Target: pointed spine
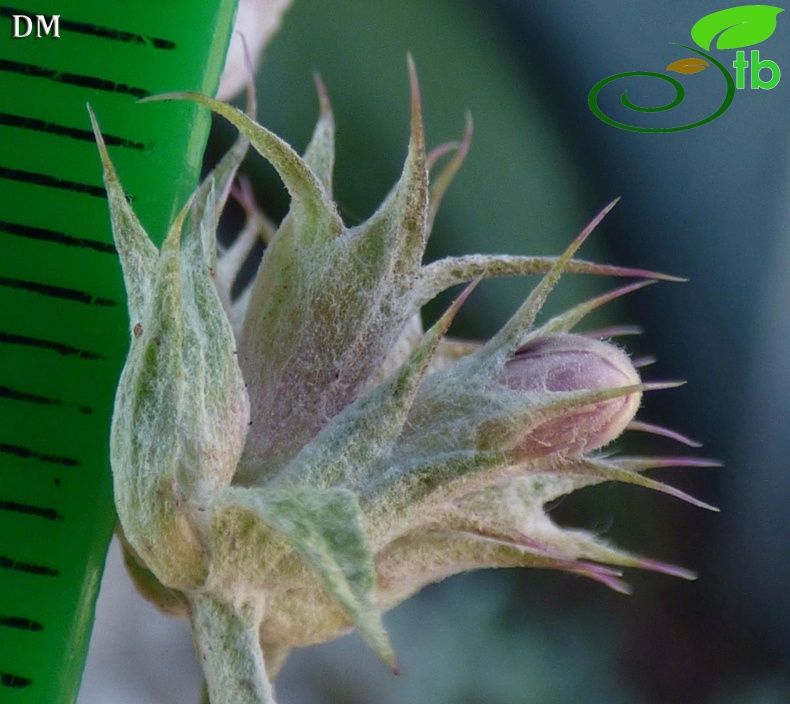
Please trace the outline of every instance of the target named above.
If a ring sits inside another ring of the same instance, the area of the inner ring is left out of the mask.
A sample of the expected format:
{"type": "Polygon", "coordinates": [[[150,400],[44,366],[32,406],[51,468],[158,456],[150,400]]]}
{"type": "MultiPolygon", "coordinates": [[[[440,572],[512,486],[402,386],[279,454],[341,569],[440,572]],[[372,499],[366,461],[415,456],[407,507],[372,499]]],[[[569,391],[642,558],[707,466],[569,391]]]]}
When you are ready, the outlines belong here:
{"type": "Polygon", "coordinates": [[[120,258],[123,270],[131,328],[141,321],[150,299],[149,292],[152,286],[157,266],[158,251],[143,228],[128,202],[113,164],[110,158],[96,118],[90,106],[87,105],[103,168],[103,176],[109,202],[115,246],[120,258]]]}
{"type": "MultiPolygon", "coordinates": [[[[415,295],[415,305],[421,306],[452,286],[463,284],[479,275],[485,278],[547,274],[557,263],[558,257],[533,257],[506,255],[469,255],[458,257],[450,257],[438,260],[423,267],[419,286],[415,295]]],[[[566,263],[565,272],[577,274],[642,278],[684,283],[685,279],[647,270],[594,263],[576,259],[572,259],[566,263]]]]}
{"type": "Polygon", "coordinates": [[[580,304],[565,312],[553,318],[534,331],[530,338],[534,338],[549,333],[569,332],[590,313],[602,306],[618,298],[656,283],[656,279],[637,282],[624,286],[580,304]]]}
{"type": "Polygon", "coordinates": [[[164,94],[144,99],[140,102],[176,100],[189,100],[205,106],[226,119],[248,138],[253,147],[274,166],[292,198],[294,211],[302,208],[308,214],[330,224],[335,236],[341,232],[342,224],[334,204],[326,192],[323,185],[302,158],[283,140],[267,129],[259,125],[238,109],[202,94],[190,92],[164,94]]]}
{"type": "Polygon", "coordinates": [[[466,119],[466,127],[464,135],[451,160],[439,175],[437,179],[431,183],[429,194],[429,205],[426,228],[429,234],[432,230],[434,221],[444,195],[467,155],[471,144],[473,125],[471,114],[467,112],[466,119]]]}
{"type": "Polygon", "coordinates": [[[314,77],[320,110],[319,119],[314,130],[311,140],[304,154],[304,161],[321,182],[327,195],[331,198],[332,194],[332,185],[335,151],[335,125],[333,113],[326,88],[320,76],[316,73],[314,77]]]}
{"type": "Polygon", "coordinates": [[[488,357],[496,364],[503,365],[522,343],[525,335],[534,322],[535,318],[563,273],[568,263],[587,238],[617,203],[619,199],[616,199],[599,212],[576,238],[532,291],[517,312],[479,353],[488,357]]]}

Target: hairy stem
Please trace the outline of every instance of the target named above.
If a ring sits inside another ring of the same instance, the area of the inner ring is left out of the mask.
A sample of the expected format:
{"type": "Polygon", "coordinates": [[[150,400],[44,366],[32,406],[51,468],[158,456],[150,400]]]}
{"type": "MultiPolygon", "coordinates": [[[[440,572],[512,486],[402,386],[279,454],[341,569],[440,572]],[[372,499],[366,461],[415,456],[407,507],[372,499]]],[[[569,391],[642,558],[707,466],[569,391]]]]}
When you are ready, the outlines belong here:
{"type": "Polygon", "coordinates": [[[252,604],[231,605],[213,596],[199,595],[192,598],[192,619],[197,651],[206,679],[203,701],[213,704],[275,704],[273,690],[265,670],[262,652],[259,644],[258,633],[261,617],[261,610],[252,604]]]}

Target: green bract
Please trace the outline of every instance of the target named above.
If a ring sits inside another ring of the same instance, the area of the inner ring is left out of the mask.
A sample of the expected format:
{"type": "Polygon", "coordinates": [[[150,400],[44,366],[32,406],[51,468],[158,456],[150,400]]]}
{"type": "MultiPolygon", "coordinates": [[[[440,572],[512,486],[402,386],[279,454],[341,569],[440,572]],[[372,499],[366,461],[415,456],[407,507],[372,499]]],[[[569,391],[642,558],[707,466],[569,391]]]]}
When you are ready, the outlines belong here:
{"type": "Polygon", "coordinates": [[[382,205],[363,225],[347,228],[330,196],[335,132],[329,102],[319,82],[320,118],[304,157],[239,110],[198,94],[173,94],[159,99],[193,99],[224,116],[240,129],[240,139],[181,212],[158,252],[130,209],[94,121],[129,302],[131,346],[116,398],[111,441],[116,500],[128,566],[141,591],[165,611],[191,618],[212,704],[274,701],[270,680],[290,647],[331,640],[352,627],[394,668],[395,660],[380,614],[429,583],[468,569],[503,566],[551,567],[579,573],[625,591],[614,565],[643,567],[689,577],[685,571],[621,552],[589,533],[557,527],[543,509],[545,503],[581,487],[609,480],[630,482],[694,500],[639,473],[654,466],[703,464],[686,458],[652,460],[595,454],[629,425],[656,430],[632,421],[643,391],[672,384],[643,384],[626,355],[610,344],[569,332],[592,309],[647,283],[643,280],[582,304],[536,328],[534,318],[563,271],[656,278],[660,275],[578,261],[572,256],[609,208],[599,215],[559,258],[478,255],[421,263],[438,202],[469,146],[470,128],[446,170],[429,186],[428,170],[438,155],[426,156],[416,75],[411,65],[411,139],[402,176],[382,205]],[[217,217],[249,143],[276,168],[291,196],[291,210],[270,240],[250,289],[233,301],[229,292],[239,268],[266,222],[245,196],[250,222],[238,242],[215,262],[217,217]],[[538,273],[546,275],[502,330],[485,344],[459,343],[444,336],[471,286],[427,333],[420,324],[420,307],[443,290],[481,277],[538,273]]]}

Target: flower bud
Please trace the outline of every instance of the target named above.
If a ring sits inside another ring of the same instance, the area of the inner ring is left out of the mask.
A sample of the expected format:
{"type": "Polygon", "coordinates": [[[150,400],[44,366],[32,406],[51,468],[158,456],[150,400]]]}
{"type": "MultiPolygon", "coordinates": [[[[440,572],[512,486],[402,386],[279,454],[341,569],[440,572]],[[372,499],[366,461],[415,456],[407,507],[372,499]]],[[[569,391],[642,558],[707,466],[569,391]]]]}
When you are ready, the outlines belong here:
{"type": "MultiPolygon", "coordinates": [[[[398,667],[380,614],[431,581],[474,568],[527,566],[556,568],[589,576],[622,591],[617,572],[595,563],[642,567],[689,577],[689,573],[612,548],[595,535],[554,525],[544,505],[579,488],[613,480],[649,487],[695,502],[681,492],[643,476],[642,470],[674,464],[701,464],[694,459],[584,456],[614,440],[632,421],[643,391],[672,384],[643,385],[627,355],[610,344],[566,332],[602,303],[646,284],[638,282],[578,305],[535,329],[535,317],[564,270],[646,277],[648,272],[597,265],[572,259],[581,244],[614,203],[602,211],[557,259],[490,255],[448,258],[423,266],[425,246],[439,199],[468,147],[469,129],[457,156],[431,186],[427,173],[436,156],[426,156],[416,73],[411,62],[412,116],[408,155],[400,179],[380,208],[363,224],[346,228],[331,195],[335,123],[320,81],[321,116],[303,159],[278,137],[235,108],[196,93],[169,94],[155,99],[190,99],[213,109],[239,127],[241,138],[194,194],[192,209],[183,208],[159,251],[133,213],[94,121],[118,251],[124,272],[132,331],[131,347],[116,396],[111,441],[114,494],[131,573],[143,593],[166,611],[191,617],[212,704],[274,704],[270,680],[288,648],[331,640],[352,626],[394,670],[398,667]],[[256,278],[234,303],[228,293],[245,257],[236,248],[219,263],[220,295],[214,281],[217,216],[249,141],[276,168],[293,200],[289,214],[269,241],[256,278]],[[419,312],[423,305],[449,287],[472,279],[542,272],[546,274],[502,329],[487,344],[461,346],[443,336],[471,288],[423,335],[419,312]],[[228,313],[241,323],[237,347],[228,313]]],[[[283,7],[289,0],[268,0],[271,8],[283,7]]]]}
{"type": "Polygon", "coordinates": [[[247,147],[241,140],[209,176],[174,221],[160,250],[156,249],[129,205],[94,116],[90,113],[103,165],[114,238],[124,274],[132,332],[130,350],[117,388],[109,447],[117,512],[130,553],[141,563],[138,582],[158,580],[164,590],[184,591],[201,587],[210,570],[203,525],[206,508],[217,493],[230,485],[243,448],[249,420],[249,401],[236,356],[234,336],[211,275],[218,209],[247,147]]]}
{"type": "MultiPolygon", "coordinates": [[[[637,385],[640,379],[628,356],[616,347],[608,343],[574,334],[552,334],[535,339],[519,349],[505,367],[504,383],[509,389],[539,394],[543,396],[562,392],[595,391],[637,385]]],[[[533,455],[540,455],[558,452],[565,454],[580,454],[602,447],[621,434],[636,413],[642,393],[635,391],[620,396],[562,410],[555,416],[534,428],[517,444],[517,448],[533,455]]]]}

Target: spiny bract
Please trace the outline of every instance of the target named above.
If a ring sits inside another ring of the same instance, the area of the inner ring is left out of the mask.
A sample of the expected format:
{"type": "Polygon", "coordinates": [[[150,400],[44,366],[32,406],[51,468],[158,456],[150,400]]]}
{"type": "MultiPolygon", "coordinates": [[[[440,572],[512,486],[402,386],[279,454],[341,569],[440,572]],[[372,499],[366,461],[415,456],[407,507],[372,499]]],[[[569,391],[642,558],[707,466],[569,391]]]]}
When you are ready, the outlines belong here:
{"type": "Polygon", "coordinates": [[[131,345],[116,397],[111,443],[115,493],[128,565],[140,589],[164,610],[191,618],[212,702],[272,702],[270,680],[290,647],[330,640],[353,626],[389,664],[395,661],[380,615],[428,583],[468,569],[503,566],[550,567],[583,574],[624,592],[616,567],[635,566],[690,577],[686,571],[622,552],[587,532],[559,528],[547,516],[543,505],[578,488],[612,479],[649,487],[702,504],[640,473],[655,466],[705,464],[688,458],[646,459],[595,454],[628,426],[655,429],[632,421],[643,391],[672,384],[643,384],[627,356],[611,344],[569,332],[592,309],[663,275],[578,261],[572,256],[609,209],[602,211],[559,258],[475,255],[421,264],[438,202],[469,147],[470,127],[446,169],[429,186],[428,172],[445,148],[426,156],[416,75],[411,65],[411,138],[402,175],[380,208],[362,225],[345,227],[331,198],[334,139],[333,113],[319,81],[320,118],[304,157],[237,109],[198,94],[172,94],[158,99],[189,99],[210,107],[238,127],[240,138],[183,209],[158,252],[131,211],[94,121],[129,302],[131,345]],[[423,334],[420,307],[447,288],[483,277],[539,273],[545,276],[501,331],[483,345],[450,340],[444,335],[471,286],[433,327],[423,334]],[[242,189],[249,222],[238,241],[216,261],[215,227],[237,169],[250,143],[278,172],[291,196],[290,211],[274,235],[242,189]],[[535,316],[563,271],[630,276],[643,280],[579,305],[535,328],[535,316]],[[234,301],[230,288],[257,237],[268,241],[255,281],[234,301]]]}

